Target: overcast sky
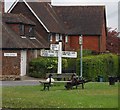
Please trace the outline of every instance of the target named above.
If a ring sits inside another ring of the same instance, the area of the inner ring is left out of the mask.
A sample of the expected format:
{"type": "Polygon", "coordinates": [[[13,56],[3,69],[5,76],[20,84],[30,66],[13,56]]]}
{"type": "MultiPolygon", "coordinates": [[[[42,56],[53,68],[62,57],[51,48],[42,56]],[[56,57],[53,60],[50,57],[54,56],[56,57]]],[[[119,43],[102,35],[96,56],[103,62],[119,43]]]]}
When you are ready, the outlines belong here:
{"type": "MultiPolygon", "coordinates": [[[[107,24],[108,27],[117,28],[118,28],[118,1],[120,1],[120,0],[52,0],[52,5],[59,5],[57,6],[62,5],[66,5],[73,6],[73,5],[77,6],[75,5],[79,6],[83,5],[81,6],[92,5],[105,5],[106,7],[107,24]]],[[[11,5],[15,0],[5,0],[6,3],[5,4],[6,8],[5,6],[5,10],[8,10],[11,5]]]]}

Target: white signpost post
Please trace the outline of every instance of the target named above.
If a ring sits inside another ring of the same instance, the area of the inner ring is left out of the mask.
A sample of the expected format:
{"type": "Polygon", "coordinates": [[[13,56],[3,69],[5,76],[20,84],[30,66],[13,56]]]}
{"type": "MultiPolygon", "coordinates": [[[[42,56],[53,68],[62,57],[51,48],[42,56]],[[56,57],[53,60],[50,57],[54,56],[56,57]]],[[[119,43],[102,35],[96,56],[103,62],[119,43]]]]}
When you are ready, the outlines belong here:
{"type": "Polygon", "coordinates": [[[77,58],[77,52],[71,51],[62,51],[62,43],[60,40],[59,44],[51,44],[50,49],[52,50],[41,50],[41,56],[48,57],[58,57],[58,67],[57,74],[62,74],[62,57],[71,58],[77,58]]]}
{"type": "Polygon", "coordinates": [[[83,41],[83,37],[81,36],[83,35],[79,36],[79,40],[80,48],[80,78],[82,78],[82,50],[83,46],[82,48],[83,41]]]}

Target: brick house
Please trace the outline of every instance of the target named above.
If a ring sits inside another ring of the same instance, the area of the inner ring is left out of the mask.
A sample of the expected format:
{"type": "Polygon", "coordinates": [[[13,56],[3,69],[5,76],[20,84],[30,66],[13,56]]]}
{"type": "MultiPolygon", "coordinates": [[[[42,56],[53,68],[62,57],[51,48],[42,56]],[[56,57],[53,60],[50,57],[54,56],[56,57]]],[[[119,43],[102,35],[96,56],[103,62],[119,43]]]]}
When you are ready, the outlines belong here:
{"type": "Polygon", "coordinates": [[[105,52],[106,50],[106,19],[105,6],[52,6],[50,2],[38,2],[40,1],[36,2],[27,2],[27,0],[23,0],[22,2],[15,2],[12,6],[8,11],[8,13],[21,13],[33,21],[37,24],[36,27],[37,32],[41,35],[44,36],[45,39],[50,41],[50,43],[55,43],[59,41],[59,39],[61,39],[63,44],[63,50],[73,50],[77,51],[79,48],[79,36],[82,35],[83,37],[83,48],[86,49],[92,50],[98,52],[105,52]]]}
{"type": "Polygon", "coordinates": [[[49,44],[36,32],[34,28],[35,28],[36,24],[32,21],[21,14],[15,14],[7,13],[3,13],[2,16],[2,20],[0,20],[0,24],[2,27],[2,47],[0,50],[1,53],[2,51],[2,75],[0,75],[0,77],[3,81],[4,80],[19,78],[27,74],[28,66],[28,62],[32,59],[37,57],[37,54],[39,54],[37,50],[43,49],[47,49],[49,46],[49,44]],[[42,40],[39,40],[40,39],[42,40]]]}

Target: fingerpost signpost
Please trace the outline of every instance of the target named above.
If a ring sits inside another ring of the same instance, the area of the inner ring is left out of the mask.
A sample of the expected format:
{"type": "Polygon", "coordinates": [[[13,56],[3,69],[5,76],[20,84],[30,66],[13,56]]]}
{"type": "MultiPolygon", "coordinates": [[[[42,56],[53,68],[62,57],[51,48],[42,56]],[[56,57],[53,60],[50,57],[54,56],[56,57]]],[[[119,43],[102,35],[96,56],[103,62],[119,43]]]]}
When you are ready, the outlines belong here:
{"type": "Polygon", "coordinates": [[[58,57],[58,67],[57,74],[62,74],[62,57],[69,58],[77,58],[77,52],[71,51],[62,51],[62,41],[59,41],[59,44],[51,44],[50,49],[51,50],[41,50],[41,56],[46,57],[58,57]]]}

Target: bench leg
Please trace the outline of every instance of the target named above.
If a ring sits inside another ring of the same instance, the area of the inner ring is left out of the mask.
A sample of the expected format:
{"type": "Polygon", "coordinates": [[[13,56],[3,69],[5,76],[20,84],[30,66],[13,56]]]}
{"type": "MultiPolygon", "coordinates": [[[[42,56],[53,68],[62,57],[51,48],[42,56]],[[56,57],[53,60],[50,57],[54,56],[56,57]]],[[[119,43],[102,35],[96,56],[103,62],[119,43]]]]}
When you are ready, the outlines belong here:
{"type": "Polygon", "coordinates": [[[82,89],[84,89],[84,83],[82,83],[82,89]]]}
{"type": "Polygon", "coordinates": [[[43,90],[45,90],[46,86],[45,88],[45,83],[44,86],[43,90]]]}
{"type": "Polygon", "coordinates": [[[43,89],[44,91],[46,87],[44,83],[44,87],[43,89]]]}
{"type": "Polygon", "coordinates": [[[48,86],[48,92],[49,90],[49,84],[48,86]]]}
{"type": "Polygon", "coordinates": [[[76,88],[77,90],[77,86],[76,84],[76,88]]]}

